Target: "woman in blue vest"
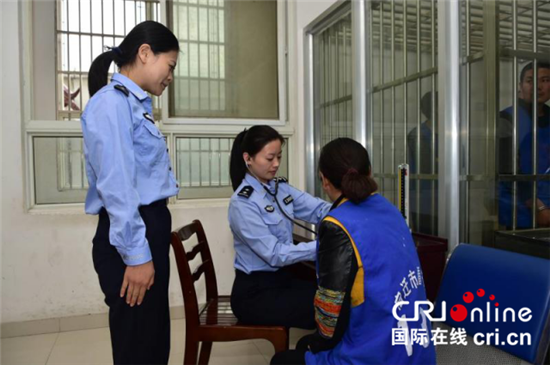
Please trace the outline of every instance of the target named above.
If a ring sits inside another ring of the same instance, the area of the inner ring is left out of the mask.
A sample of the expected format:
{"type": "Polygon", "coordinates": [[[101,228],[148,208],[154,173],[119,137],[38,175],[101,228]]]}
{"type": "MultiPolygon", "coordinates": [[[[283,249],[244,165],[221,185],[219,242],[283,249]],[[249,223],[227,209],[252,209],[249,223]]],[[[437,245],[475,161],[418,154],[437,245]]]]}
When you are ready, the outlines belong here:
{"type": "Polygon", "coordinates": [[[371,167],[368,154],[364,147],[355,141],[347,138],[339,138],[329,143],[322,149],[319,166],[323,189],[334,203],[330,211],[320,224],[317,257],[318,287],[314,301],[317,332],[300,340],[296,350],[279,353],[272,358],[272,364],[435,364],[435,352],[430,337],[430,323],[423,314],[418,322],[397,321],[392,312],[395,304],[398,318],[414,318],[414,305],[400,305],[395,303],[403,301],[413,302],[427,299],[417,253],[409,229],[399,211],[383,197],[376,193],[377,184],[371,177],[371,167]],[[403,334],[402,338],[408,338],[418,343],[396,344],[394,332],[403,334]]]}

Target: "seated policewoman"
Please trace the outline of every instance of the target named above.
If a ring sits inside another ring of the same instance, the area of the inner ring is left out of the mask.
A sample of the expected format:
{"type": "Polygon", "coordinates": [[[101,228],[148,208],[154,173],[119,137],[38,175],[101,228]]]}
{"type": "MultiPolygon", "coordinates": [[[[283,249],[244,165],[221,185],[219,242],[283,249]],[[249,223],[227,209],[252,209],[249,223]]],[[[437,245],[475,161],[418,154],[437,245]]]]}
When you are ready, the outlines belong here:
{"type": "Polygon", "coordinates": [[[317,224],[323,218],[330,208],[330,204],[321,199],[316,198],[289,185],[285,178],[275,178],[279,167],[284,139],[276,130],[268,126],[254,126],[236,136],[231,152],[230,173],[233,188],[235,192],[231,198],[228,212],[230,227],[234,238],[236,275],[231,296],[231,305],[234,313],[240,321],[247,324],[268,325],[277,325],[310,329],[315,328],[313,301],[316,289],[315,283],[294,279],[285,267],[301,261],[314,261],[316,256],[316,241],[294,244],[292,232],[294,218],[317,224]]]}
{"type": "Polygon", "coordinates": [[[333,202],[332,208],[319,227],[319,245],[317,255],[318,286],[314,301],[315,310],[316,332],[301,339],[294,350],[278,353],[272,359],[272,364],[435,364],[435,351],[430,336],[431,323],[423,316],[416,322],[397,321],[392,312],[395,304],[398,317],[414,318],[414,305],[400,306],[396,303],[405,300],[411,303],[426,298],[418,256],[408,226],[398,210],[382,196],[376,193],[377,185],[371,176],[371,167],[367,151],[360,143],[348,138],[340,138],[330,142],[322,149],[319,162],[319,173],[324,190],[333,202]],[[421,344],[392,346],[392,329],[417,330],[427,334],[421,344]]]}

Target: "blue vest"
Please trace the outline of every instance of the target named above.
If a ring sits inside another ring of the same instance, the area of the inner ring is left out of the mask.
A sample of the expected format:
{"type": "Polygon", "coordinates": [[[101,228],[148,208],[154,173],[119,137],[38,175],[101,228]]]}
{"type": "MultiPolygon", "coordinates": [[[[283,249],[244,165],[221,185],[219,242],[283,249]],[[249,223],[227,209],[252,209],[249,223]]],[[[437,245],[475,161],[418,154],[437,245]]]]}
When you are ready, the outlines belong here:
{"type": "MultiPolygon", "coordinates": [[[[518,121],[517,125],[518,131],[518,164],[519,174],[529,174],[533,173],[532,161],[533,161],[532,151],[533,147],[533,122],[527,111],[523,107],[518,107],[518,121]]],[[[517,182],[517,228],[530,228],[532,225],[532,215],[531,210],[525,203],[525,201],[532,199],[532,182],[517,182]]],[[[508,181],[499,182],[499,223],[509,228],[512,226],[513,187],[513,183],[508,181]]],[[[537,135],[537,147],[538,159],[537,174],[550,174],[550,126],[538,128],[537,135]]],[[[537,183],[537,196],[545,204],[550,204],[550,181],[540,180],[537,183]]],[[[511,115],[513,114],[513,108],[510,107],[502,111],[511,115]]]]}
{"type": "Polygon", "coordinates": [[[414,301],[419,300],[427,300],[417,252],[408,227],[398,210],[381,195],[376,194],[357,205],[348,201],[331,211],[325,219],[337,224],[345,230],[352,241],[359,267],[352,290],[350,319],[348,327],[341,341],[333,349],[315,354],[306,352],[306,364],[434,364],[436,364],[435,351],[431,340],[431,323],[421,315],[419,322],[398,322],[391,312],[396,301],[410,301],[410,305],[401,307],[397,312],[399,316],[414,317],[414,301]],[[408,353],[407,346],[400,344],[392,345],[393,329],[403,329],[408,326],[408,333],[424,329],[428,340],[424,345],[413,343],[408,353]]]}

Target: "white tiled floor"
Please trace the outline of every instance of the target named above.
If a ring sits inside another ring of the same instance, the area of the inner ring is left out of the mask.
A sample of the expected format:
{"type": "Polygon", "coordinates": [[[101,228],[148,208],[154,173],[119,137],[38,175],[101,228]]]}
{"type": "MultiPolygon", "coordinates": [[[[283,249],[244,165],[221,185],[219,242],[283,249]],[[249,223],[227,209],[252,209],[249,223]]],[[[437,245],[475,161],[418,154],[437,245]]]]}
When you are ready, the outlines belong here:
{"type": "MultiPolygon", "coordinates": [[[[111,356],[110,337],[108,328],[87,330],[1,339],[1,365],[84,365],[105,365],[112,364],[111,356]]],[[[274,353],[272,345],[264,340],[249,340],[230,343],[214,343],[210,363],[212,365],[267,365],[274,353]]],[[[170,364],[182,364],[184,349],[184,320],[173,320],[172,325],[172,338],[170,364]]],[[[312,331],[291,329],[290,347],[294,347],[300,337],[312,331]]]]}

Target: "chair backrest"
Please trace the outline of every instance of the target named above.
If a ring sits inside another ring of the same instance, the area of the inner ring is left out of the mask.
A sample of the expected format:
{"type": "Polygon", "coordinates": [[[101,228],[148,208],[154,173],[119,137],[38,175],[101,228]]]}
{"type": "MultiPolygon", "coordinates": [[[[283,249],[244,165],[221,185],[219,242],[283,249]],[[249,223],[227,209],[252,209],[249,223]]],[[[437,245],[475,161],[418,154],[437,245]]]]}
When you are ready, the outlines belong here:
{"type": "MultiPolygon", "coordinates": [[[[550,341],[550,264],[549,260],[501,250],[468,244],[461,244],[454,251],[447,264],[436,302],[435,316],[441,318],[445,304],[446,325],[456,328],[463,328],[469,336],[483,342],[531,363],[538,364],[542,363],[546,355],[550,341]]],[[[507,362],[490,355],[497,363],[507,362]]],[[[476,351],[480,351],[480,346],[476,346],[476,351]]]]}
{"type": "Polygon", "coordinates": [[[194,220],[193,222],[172,232],[171,237],[171,244],[175,255],[184,301],[185,312],[187,325],[199,326],[199,307],[195,284],[203,274],[205,275],[206,291],[206,301],[207,303],[218,298],[217,284],[213,262],[207,239],[202,225],[199,220],[194,220]],[[198,242],[190,251],[186,252],[184,246],[184,242],[188,240],[196,233],[198,242]],[[192,273],[190,263],[200,253],[202,262],[192,273]]]}

